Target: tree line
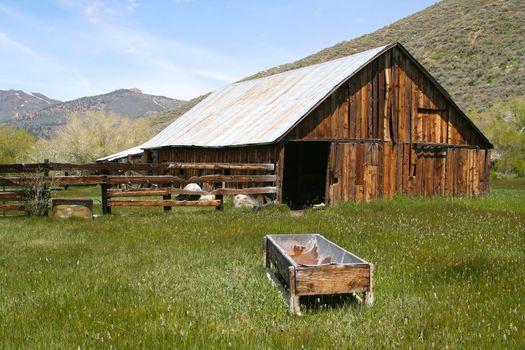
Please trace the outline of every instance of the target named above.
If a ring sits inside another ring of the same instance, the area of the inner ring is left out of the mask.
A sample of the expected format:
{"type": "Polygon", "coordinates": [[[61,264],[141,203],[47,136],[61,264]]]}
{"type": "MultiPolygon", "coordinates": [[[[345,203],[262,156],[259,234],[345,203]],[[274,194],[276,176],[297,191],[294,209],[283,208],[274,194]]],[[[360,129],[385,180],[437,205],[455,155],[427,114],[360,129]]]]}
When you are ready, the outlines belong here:
{"type": "Polygon", "coordinates": [[[0,124],[0,163],[13,163],[42,162],[45,158],[52,162],[89,163],[101,157],[121,151],[141,144],[153,136],[151,121],[146,118],[132,119],[111,113],[97,112],[88,112],[80,114],[72,114],[65,125],[58,127],[53,137],[49,138],[38,138],[23,129],[10,125],[0,124]]]}

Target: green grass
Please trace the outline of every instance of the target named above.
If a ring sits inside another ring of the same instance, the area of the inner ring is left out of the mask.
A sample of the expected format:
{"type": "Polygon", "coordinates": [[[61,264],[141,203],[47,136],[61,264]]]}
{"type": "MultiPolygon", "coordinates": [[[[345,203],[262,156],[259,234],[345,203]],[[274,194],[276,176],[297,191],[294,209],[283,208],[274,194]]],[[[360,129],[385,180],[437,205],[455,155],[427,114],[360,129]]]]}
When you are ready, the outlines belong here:
{"type": "MultiPolygon", "coordinates": [[[[399,198],[390,202],[376,202],[358,206],[351,204],[319,211],[306,210],[303,217],[291,217],[287,208],[277,207],[256,212],[229,208],[223,213],[207,208],[194,210],[177,209],[165,215],[161,209],[141,210],[116,208],[113,215],[90,221],[19,217],[0,218],[0,348],[226,348],[406,348],[525,348],[525,185],[512,183],[496,185],[489,195],[471,199],[417,199],[399,198]],[[318,232],[376,265],[376,305],[368,308],[350,300],[342,305],[307,309],[303,318],[289,315],[277,289],[271,287],[261,264],[261,238],[268,233],[299,233],[318,232]]],[[[96,196],[94,189],[80,189],[66,192],[72,195],[96,196]]]]}

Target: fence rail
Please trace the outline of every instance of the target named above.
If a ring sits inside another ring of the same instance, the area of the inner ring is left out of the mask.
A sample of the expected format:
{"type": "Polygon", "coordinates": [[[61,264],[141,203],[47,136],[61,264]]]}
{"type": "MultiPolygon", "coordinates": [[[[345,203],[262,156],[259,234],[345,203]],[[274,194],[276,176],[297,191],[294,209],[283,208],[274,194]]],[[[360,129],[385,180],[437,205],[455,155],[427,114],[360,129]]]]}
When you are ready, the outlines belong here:
{"type": "MultiPolygon", "coordinates": [[[[9,174],[0,178],[0,186],[31,188],[44,183],[51,192],[56,186],[100,185],[101,189],[102,209],[103,214],[111,214],[111,207],[127,206],[134,207],[144,207],[161,206],[167,212],[174,206],[198,206],[215,207],[221,211],[224,207],[224,196],[240,194],[251,195],[271,195],[277,193],[278,189],[275,185],[278,176],[269,173],[275,171],[275,165],[271,163],[167,163],[156,164],[142,163],[136,164],[114,163],[73,164],[44,162],[32,164],[0,164],[0,173],[9,174]],[[49,176],[49,171],[68,171],[79,170],[95,172],[118,171],[151,171],[163,173],[178,169],[215,170],[216,174],[185,177],[172,175],[112,175],[104,174],[65,176],[49,176]],[[207,190],[195,191],[181,188],[189,183],[206,184],[207,190]],[[138,188],[124,189],[111,187],[123,185],[148,186],[148,188],[138,188]],[[249,172],[263,172],[263,174],[229,174],[230,170],[249,172]],[[216,198],[205,200],[191,199],[195,196],[213,196],[216,198]],[[186,196],[187,200],[172,199],[172,195],[179,196],[186,196]],[[144,199],[142,198],[159,196],[163,199],[144,199]],[[30,173],[43,173],[43,176],[31,176],[30,173]],[[130,199],[135,197],[143,197],[139,200],[130,199]],[[17,172],[22,176],[14,176],[17,172]]],[[[0,213],[18,210],[27,210],[26,206],[19,203],[5,205],[6,201],[20,201],[20,191],[12,190],[0,192],[0,202],[4,202],[0,207],[0,213]]]]}
{"type": "Polygon", "coordinates": [[[210,170],[249,170],[274,171],[276,166],[272,163],[195,163],[173,162],[166,162],[157,164],[149,163],[111,163],[107,162],[83,164],[57,163],[45,162],[43,163],[19,164],[0,164],[0,173],[28,173],[44,171],[70,171],[74,170],[87,171],[147,171],[160,172],[168,170],[183,169],[210,170]]]}

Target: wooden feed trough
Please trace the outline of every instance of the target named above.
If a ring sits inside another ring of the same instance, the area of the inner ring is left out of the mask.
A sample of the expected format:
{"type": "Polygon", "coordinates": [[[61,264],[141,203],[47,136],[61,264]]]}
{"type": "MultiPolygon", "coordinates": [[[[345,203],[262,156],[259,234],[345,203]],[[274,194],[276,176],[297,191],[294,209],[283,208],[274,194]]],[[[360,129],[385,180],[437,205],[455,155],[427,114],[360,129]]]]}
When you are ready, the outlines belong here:
{"type": "Polygon", "coordinates": [[[340,247],[319,234],[276,234],[264,236],[264,263],[267,269],[268,276],[274,284],[281,287],[281,291],[291,312],[300,315],[300,296],[327,295],[357,293],[363,293],[363,299],[369,307],[374,302],[373,289],[373,265],[340,247]],[[272,265],[277,270],[288,290],[281,285],[271,269],[272,265]]]}

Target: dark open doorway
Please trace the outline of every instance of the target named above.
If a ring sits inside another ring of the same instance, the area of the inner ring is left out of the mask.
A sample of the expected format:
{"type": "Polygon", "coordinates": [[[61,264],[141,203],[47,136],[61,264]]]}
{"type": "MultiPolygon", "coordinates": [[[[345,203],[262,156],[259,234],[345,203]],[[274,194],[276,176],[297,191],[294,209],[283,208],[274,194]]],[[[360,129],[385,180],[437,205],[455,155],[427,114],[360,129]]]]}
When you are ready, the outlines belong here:
{"type": "Polygon", "coordinates": [[[317,204],[325,202],[325,192],[327,168],[330,145],[328,142],[323,142],[314,141],[310,142],[290,142],[285,145],[285,157],[283,187],[283,200],[293,209],[299,209],[309,205],[317,204]]]}

